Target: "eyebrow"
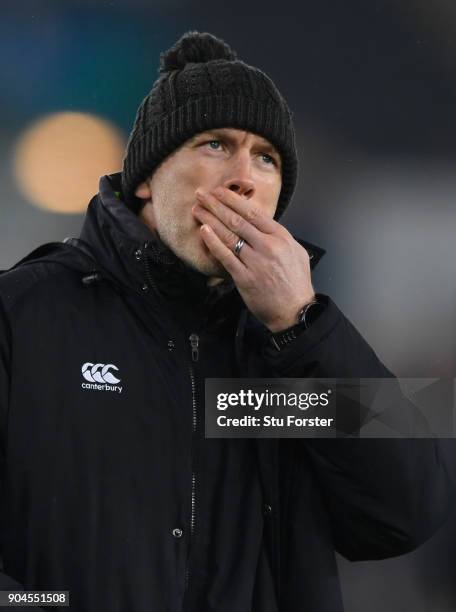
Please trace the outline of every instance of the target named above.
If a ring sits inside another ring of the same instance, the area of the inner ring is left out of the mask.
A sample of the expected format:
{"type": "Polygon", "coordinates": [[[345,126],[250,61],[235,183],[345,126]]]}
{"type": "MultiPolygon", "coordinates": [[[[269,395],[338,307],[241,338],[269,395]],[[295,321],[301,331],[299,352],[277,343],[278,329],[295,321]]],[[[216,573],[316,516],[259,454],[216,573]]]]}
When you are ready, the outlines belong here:
{"type": "MultiPolygon", "coordinates": [[[[193,136],[189,139],[189,143],[191,144],[200,139],[205,137],[212,136],[219,138],[223,138],[229,140],[233,142],[234,140],[232,137],[221,129],[214,129],[205,131],[197,134],[193,136]]],[[[263,140],[257,144],[259,146],[266,151],[264,152],[275,154],[278,158],[281,162],[281,158],[280,154],[274,145],[265,139],[261,139],[263,140]]]]}

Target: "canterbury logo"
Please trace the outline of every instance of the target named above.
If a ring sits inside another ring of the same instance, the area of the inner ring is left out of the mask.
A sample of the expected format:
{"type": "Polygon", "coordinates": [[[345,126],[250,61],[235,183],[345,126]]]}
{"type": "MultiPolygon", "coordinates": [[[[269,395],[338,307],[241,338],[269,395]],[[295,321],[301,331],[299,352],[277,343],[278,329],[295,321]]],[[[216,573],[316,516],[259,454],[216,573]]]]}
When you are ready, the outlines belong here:
{"type": "Polygon", "coordinates": [[[94,382],[116,384],[120,382],[120,379],[117,378],[108,370],[113,369],[118,371],[118,368],[113,364],[109,364],[105,365],[100,363],[96,364],[86,362],[82,367],[82,374],[84,378],[90,382],[94,382]]]}
{"type": "Polygon", "coordinates": [[[113,364],[107,364],[87,362],[82,365],[81,372],[84,379],[93,384],[82,383],[82,389],[89,389],[122,392],[122,387],[116,385],[122,380],[116,377],[111,370],[118,371],[118,367],[113,364]]]}

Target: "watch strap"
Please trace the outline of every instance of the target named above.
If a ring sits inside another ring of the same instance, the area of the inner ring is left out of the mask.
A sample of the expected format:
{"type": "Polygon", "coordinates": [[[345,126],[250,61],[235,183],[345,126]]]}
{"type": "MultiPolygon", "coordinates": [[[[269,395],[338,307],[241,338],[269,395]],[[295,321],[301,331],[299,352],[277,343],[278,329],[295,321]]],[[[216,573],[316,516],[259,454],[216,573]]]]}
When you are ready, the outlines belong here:
{"type": "Polygon", "coordinates": [[[280,351],[294,341],[303,331],[307,330],[326,307],[326,304],[315,298],[301,309],[297,317],[298,323],[282,331],[271,334],[270,340],[273,346],[279,351],[280,351]]]}

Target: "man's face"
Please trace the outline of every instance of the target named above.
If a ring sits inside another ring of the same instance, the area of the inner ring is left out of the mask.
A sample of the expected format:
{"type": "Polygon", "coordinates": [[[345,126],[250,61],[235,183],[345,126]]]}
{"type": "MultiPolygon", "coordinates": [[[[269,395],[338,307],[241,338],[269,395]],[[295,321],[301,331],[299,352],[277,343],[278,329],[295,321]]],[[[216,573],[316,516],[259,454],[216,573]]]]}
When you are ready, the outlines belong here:
{"type": "Polygon", "coordinates": [[[281,188],[281,160],[277,151],[266,139],[253,133],[232,128],[223,128],[203,132],[191,138],[164,160],[149,179],[137,187],[135,194],[146,201],[139,216],[144,223],[157,232],[163,242],[183,261],[205,275],[226,278],[228,274],[221,264],[213,257],[200,236],[200,223],[194,218],[191,209],[197,202],[195,191],[199,189],[206,192],[221,186],[229,188],[250,201],[259,210],[272,218],[275,213],[281,188]]]}

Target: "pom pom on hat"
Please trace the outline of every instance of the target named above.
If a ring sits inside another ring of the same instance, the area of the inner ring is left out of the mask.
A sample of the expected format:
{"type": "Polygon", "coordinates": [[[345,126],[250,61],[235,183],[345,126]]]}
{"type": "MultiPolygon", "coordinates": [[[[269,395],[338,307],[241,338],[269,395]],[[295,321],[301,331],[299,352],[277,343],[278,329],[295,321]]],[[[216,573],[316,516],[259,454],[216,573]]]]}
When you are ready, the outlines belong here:
{"type": "Polygon", "coordinates": [[[160,54],[160,61],[159,74],[184,68],[189,63],[203,63],[214,60],[220,60],[233,61],[237,59],[237,55],[227,43],[209,33],[201,33],[194,31],[185,33],[169,50],[160,54]]]}

